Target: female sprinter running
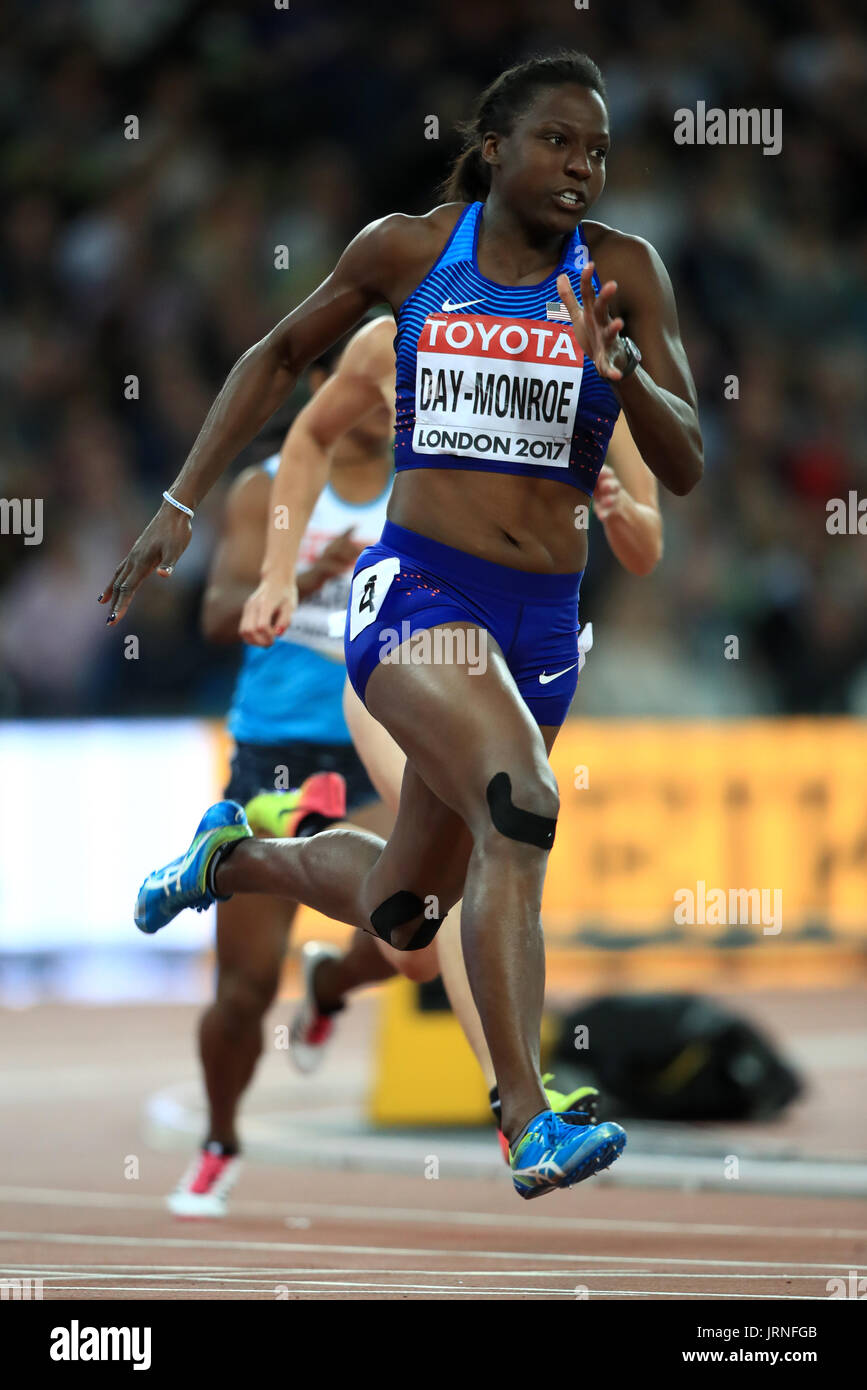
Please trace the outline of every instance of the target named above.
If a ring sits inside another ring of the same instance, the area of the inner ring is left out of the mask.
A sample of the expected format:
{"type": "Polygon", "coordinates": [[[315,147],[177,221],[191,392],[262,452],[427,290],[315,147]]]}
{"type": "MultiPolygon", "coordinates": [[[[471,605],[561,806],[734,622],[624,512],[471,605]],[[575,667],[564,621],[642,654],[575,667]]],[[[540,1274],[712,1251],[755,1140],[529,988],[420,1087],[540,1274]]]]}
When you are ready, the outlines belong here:
{"type": "MultiPolygon", "coordinates": [[[[303,538],[322,496],[333,482],[332,457],[346,437],[377,426],[375,457],[381,460],[382,428],[391,436],[391,408],[395,393],[394,320],[386,315],[363,326],[349,341],[337,370],[318,390],[297,417],[284,442],[267,505],[260,510],[266,526],[255,544],[262,555],[260,582],[244,603],[239,633],[253,647],[274,649],[276,638],[288,628],[298,604],[298,564],[303,538]],[[289,516],[287,529],[279,531],[269,520],[276,516],[289,516]]],[[[662,526],[656,479],[642,462],[623,416],[617,421],[592,503],[614,553],[627,572],[649,575],[662,555],[662,526]]],[[[304,948],[305,996],[292,1022],[292,1053],[300,1070],[311,1071],[319,1065],[333,1035],[333,1016],[351,992],[383,978],[382,970],[373,970],[369,952],[359,949],[371,938],[357,932],[345,953],[309,941],[304,948]]],[[[421,981],[441,973],[446,992],[486,1078],[496,1121],[500,1121],[496,1079],[464,967],[458,904],[447,916],[431,945],[417,952],[396,952],[378,938],[373,938],[393,969],[421,981]]],[[[344,691],[344,713],[355,747],[385,806],[397,813],[405,759],[399,746],[369,714],[347,680],[344,691]]],[[[568,1096],[545,1089],[552,1109],[591,1110],[594,1091],[586,1087],[568,1096]]],[[[242,972],[256,952],[250,939],[236,954],[236,968],[242,972]]],[[[273,998],[280,955],[273,960],[273,998]]],[[[282,806],[286,799],[277,792],[269,799],[282,806]]],[[[365,458],[364,445],[352,457],[365,458]]],[[[590,626],[582,628],[579,647],[590,626]]],[[[240,895],[231,904],[246,902],[240,895]]]]}
{"type": "MultiPolygon", "coordinates": [[[[236,744],[226,798],[243,804],[252,830],[265,838],[293,837],[314,806],[336,822],[339,808],[333,798],[334,770],[343,774],[349,823],[388,837],[396,814],[405,759],[401,750],[367,712],[347,682],[352,736],[344,718],[343,628],[353,565],[364,546],[374,544],[381,534],[393,480],[394,319],[384,315],[354,331],[331,375],[323,358],[307,371],[314,392],[291,426],[279,453],[237,477],[229,493],[203,604],[203,628],[212,641],[237,641],[240,633],[250,637],[228,719],[236,744]],[[274,791],[278,770],[297,783],[312,772],[299,791],[274,791]],[[377,801],[363,761],[370,763],[382,801],[377,801]],[[286,517],[286,530],[272,523],[286,517]]],[[[199,1021],[199,1047],[208,1104],[208,1128],[204,1142],[167,1202],[182,1217],[223,1217],[241,1166],[237,1111],[262,1049],[262,1021],[276,994],[295,904],[284,898],[238,894],[217,907],[215,997],[199,1021]]],[[[334,1018],[350,993],[400,972],[417,981],[442,976],[455,1013],[467,1032],[490,1090],[496,1083],[463,965],[457,904],[427,949],[397,953],[379,938],[355,929],[344,951],[326,943],[306,942],[302,954],[305,994],[291,1022],[289,1052],[300,1071],[318,1068],[334,1035],[334,1018]]],[[[593,501],[615,549],[627,542],[626,567],[646,572],[659,556],[661,535],[655,480],[643,464],[620,417],[593,501]]],[[[586,1086],[568,1095],[545,1088],[551,1109],[590,1112],[595,1091],[586,1086]]],[[[490,1097],[497,1121],[500,1108],[494,1091],[490,1097]]]]}
{"type": "Polygon", "coordinates": [[[462,894],[466,968],[496,1074],[516,1190],[527,1198],[580,1181],[612,1163],[626,1142],[620,1126],[575,1124],[549,1111],[539,1075],[539,1031],[544,985],[544,952],[539,915],[546,860],[556,828],[559,795],[546,757],[574,693],[577,663],[577,599],[587,546],[574,498],[592,493],[621,406],[643,459],[666,487],[684,496],[702,476],[702,451],[694,387],[680,338],[671,284],[657,254],[642,240],[582,219],[604,188],[609,121],[601,73],[583,54],[530,60],[503,73],[481,97],[470,143],[452,175],[453,200],[418,218],[393,215],[371,225],[352,242],[322,286],[236,363],[171,491],[102,596],[115,623],[147,573],[170,573],[190,537],[190,514],[209,487],[284,400],[304,366],[384,299],[397,315],[396,480],[381,543],[360,556],[353,582],[345,639],[348,673],[357,695],[407,754],[398,818],[387,844],[361,831],[335,830],[304,841],[253,840],[241,809],[224,801],[207,812],[188,851],[141,886],[135,918],[143,930],[156,931],[186,906],[204,907],[237,891],[288,895],[409,950],[430,943],[443,916],[462,894]],[[381,662],[380,632],[407,631],[438,640],[468,634],[484,641],[485,669],[446,660],[381,662]]]}

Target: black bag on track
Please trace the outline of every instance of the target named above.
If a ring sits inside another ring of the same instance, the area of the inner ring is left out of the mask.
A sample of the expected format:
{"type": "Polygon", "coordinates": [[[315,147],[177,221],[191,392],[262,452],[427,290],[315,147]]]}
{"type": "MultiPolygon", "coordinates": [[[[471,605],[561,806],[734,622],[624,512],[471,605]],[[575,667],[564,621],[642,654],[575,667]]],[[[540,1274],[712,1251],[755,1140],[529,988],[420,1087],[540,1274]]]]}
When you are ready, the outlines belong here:
{"type": "Polygon", "coordinates": [[[650,994],[601,997],[590,1001],[565,1017],[556,1050],[557,1061],[567,1069],[587,1071],[607,1102],[633,1117],[662,1120],[736,1120],[772,1117],[803,1091],[800,1077],[780,1057],[769,1041],[750,1023],[703,996],[687,994],[650,994]],[[575,1050],[580,1028],[586,1027],[587,1049],[575,1050]]]}

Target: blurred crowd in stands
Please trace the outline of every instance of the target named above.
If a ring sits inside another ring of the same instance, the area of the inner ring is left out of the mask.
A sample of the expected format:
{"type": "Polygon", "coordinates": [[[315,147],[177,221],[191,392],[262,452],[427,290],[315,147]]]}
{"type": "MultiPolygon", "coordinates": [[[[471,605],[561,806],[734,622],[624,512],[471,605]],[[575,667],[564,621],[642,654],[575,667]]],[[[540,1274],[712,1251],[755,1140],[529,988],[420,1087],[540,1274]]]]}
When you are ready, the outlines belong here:
{"type": "MultiPolygon", "coordinates": [[[[149,580],[120,629],[108,629],[96,599],[179,467],[234,360],[319,283],[359,228],[386,212],[428,210],[458,146],[454,123],[469,116],[477,92],[510,63],[563,45],[590,53],[608,82],[613,140],[606,192],[591,216],[650,239],[670,269],[699,396],[706,455],[705,481],[684,500],[664,495],[665,559],[648,580],[623,574],[596,526],[581,604],[596,636],[574,712],[687,716],[867,712],[867,536],[828,534],[828,499],[867,496],[867,181],[867,49],[857,6],[828,0],[621,0],[578,8],[568,0],[440,0],[419,10],[405,4],[160,0],[126,6],[103,0],[7,0],[0,24],[0,498],[43,498],[44,541],[0,535],[0,717],[220,713],[239,653],[208,646],[198,632],[198,605],[219,522],[222,485],[197,513],[191,545],[171,581],[149,580]],[[782,109],[782,148],[675,144],[674,112],[702,101],[709,107],[782,109]],[[139,636],[138,660],[125,657],[124,634],[139,636]],[[288,247],[288,267],[275,268],[277,247],[288,247]]],[[[304,399],[304,385],[238,465],[266,456],[304,399]]]]}

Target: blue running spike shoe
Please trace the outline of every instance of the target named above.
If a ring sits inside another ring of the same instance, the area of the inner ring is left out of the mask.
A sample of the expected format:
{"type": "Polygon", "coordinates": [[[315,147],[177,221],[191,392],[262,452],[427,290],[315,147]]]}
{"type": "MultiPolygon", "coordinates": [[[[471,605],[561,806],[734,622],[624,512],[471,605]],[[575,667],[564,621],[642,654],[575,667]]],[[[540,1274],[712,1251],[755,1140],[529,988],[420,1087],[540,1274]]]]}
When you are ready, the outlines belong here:
{"type": "Polygon", "coordinates": [[[525,1199],[539,1197],[559,1187],[567,1187],[584,1180],[609,1167],[621,1153],[626,1143],[626,1132],[616,1123],[587,1124],[587,1116],[570,1111],[559,1115],[548,1109],[534,1118],[510,1155],[510,1162],[515,1190],[525,1199]]]}
{"type": "Polygon", "coordinates": [[[140,888],[135,909],[135,923],[142,932],[153,934],[169,923],[180,911],[191,906],[201,912],[218,899],[208,889],[208,868],[215,852],[221,845],[252,836],[243,808],[235,801],[219,801],[207,810],[187,851],[164,867],[149,874],[140,888]]]}

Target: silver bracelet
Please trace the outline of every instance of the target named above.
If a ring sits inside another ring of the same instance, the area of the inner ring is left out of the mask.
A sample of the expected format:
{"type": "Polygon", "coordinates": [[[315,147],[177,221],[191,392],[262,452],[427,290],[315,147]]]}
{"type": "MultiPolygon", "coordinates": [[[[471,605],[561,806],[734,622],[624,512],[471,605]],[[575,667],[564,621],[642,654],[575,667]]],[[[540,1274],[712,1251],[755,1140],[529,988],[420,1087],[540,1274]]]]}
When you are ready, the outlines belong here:
{"type": "Polygon", "coordinates": [[[164,491],[162,495],[165,500],[192,519],[194,515],[194,511],[174,498],[168,491],[164,491]]]}

